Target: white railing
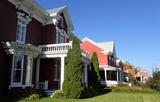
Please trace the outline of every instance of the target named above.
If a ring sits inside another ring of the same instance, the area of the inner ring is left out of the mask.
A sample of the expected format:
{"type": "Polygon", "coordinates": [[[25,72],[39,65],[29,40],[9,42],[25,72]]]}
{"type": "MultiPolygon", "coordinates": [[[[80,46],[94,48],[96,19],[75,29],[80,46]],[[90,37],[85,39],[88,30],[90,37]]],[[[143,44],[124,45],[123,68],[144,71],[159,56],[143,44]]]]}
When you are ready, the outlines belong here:
{"type": "Polygon", "coordinates": [[[38,46],[40,47],[42,52],[45,53],[47,53],[60,52],[58,53],[63,52],[67,52],[68,50],[68,49],[72,48],[72,41],[68,42],[70,43],[66,43],[54,44],[42,45],[38,46]]]}
{"type": "Polygon", "coordinates": [[[48,81],[43,81],[45,82],[40,82],[38,83],[38,87],[39,89],[48,90],[48,81]]]}

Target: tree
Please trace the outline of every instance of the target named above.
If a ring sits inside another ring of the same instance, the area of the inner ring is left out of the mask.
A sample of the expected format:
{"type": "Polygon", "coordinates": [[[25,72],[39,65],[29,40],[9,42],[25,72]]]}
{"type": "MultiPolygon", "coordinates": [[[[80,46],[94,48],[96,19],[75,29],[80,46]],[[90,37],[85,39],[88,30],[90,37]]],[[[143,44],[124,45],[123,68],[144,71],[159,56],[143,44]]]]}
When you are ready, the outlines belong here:
{"type": "Polygon", "coordinates": [[[96,52],[93,52],[91,62],[91,71],[89,73],[89,86],[95,89],[101,88],[100,87],[100,80],[99,67],[98,59],[97,54],[96,52]]]}
{"type": "Polygon", "coordinates": [[[64,74],[65,78],[64,76],[63,88],[63,91],[66,98],[80,98],[84,89],[84,87],[82,83],[82,59],[80,47],[80,43],[78,39],[76,37],[72,37],[72,41],[73,41],[72,45],[72,49],[69,49],[67,56],[65,69],[64,74]]]}
{"type": "Polygon", "coordinates": [[[146,87],[147,86],[160,92],[160,71],[159,70],[157,71],[153,71],[152,75],[153,74],[152,78],[151,76],[146,83],[146,87]]]}

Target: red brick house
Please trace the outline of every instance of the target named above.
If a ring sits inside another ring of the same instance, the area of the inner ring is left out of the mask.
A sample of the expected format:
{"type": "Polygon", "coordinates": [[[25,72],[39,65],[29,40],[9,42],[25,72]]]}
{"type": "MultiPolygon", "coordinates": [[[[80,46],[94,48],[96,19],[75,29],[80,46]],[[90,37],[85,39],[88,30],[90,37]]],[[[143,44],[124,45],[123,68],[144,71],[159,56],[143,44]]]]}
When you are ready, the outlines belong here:
{"type": "MultiPolygon", "coordinates": [[[[67,8],[66,6],[53,9],[46,11],[41,7],[33,0],[1,0],[0,3],[0,76],[1,74],[0,81],[0,95],[5,95],[9,90],[17,88],[27,88],[34,87],[39,89],[43,89],[47,91],[52,90],[62,89],[62,86],[64,78],[64,74],[65,58],[67,55],[68,49],[72,47],[72,43],[69,39],[73,29],[74,28],[67,8]]],[[[87,87],[87,69],[90,62],[88,54],[82,51],[82,58],[84,65],[83,82],[87,87]]]]}
{"type": "Polygon", "coordinates": [[[123,76],[122,65],[121,61],[117,58],[116,53],[115,46],[114,42],[105,42],[97,43],[88,38],[84,38],[82,41],[81,46],[81,50],[82,48],[85,52],[89,53],[90,57],[91,60],[92,54],[94,52],[96,52],[98,57],[99,63],[100,73],[101,79],[101,83],[102,85],[113,86],[123,82],[123,76]]]}
{"type": "Polygon", "coordinates": [[[135,76],[137,81],[144,83],[146,83],[146,82],[148,79],[148,74],[147,70],[142,69],[138,68],[137,67],[137,72],[136,76],[135,76]]]}

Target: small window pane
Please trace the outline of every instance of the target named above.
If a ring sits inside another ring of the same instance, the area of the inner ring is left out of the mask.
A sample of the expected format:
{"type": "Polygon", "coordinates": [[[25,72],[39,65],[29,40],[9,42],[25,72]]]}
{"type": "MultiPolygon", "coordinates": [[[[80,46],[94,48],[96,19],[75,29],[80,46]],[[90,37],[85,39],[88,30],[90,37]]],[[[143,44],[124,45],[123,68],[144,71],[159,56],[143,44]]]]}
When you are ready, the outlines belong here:
{"type": "Polygon", "coordinates": [[[25,43],[23,42],[25,42],[26,28],[26,22],[24,20],[20,19],[18,19],[18,20],[17,30],[16,41],[21,42],[25,43]]]}
{"type": "Polygon", "coordinates": [[[21,70],[14,70],[13,73],[13,82],[21,82],[21,70]]]}
{"type": "Polygon", "coordinates": [[[12,74],[13,79],[12,82],[21,82],[22,68],[23,67],[22,64],[23,60],[22,62],[23,58],[23,56],[15,56],[14,58],[14,62],[13,71],[12,69],[13,73],[13,76],[12,74]]]}
{"type": "Polygon", "coordinates": [[[104,81],[105,79],[105,74],[104,70],[101,70],[99,71],[101,80],[104,81]]]}

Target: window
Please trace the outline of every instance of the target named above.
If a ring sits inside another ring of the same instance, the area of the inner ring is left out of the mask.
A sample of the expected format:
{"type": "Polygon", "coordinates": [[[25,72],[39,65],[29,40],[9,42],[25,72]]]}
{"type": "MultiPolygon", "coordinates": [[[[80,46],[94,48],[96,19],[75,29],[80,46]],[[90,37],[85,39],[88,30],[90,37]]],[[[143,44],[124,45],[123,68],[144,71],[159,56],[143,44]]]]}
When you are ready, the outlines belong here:
{"type": "Polygon", "coordinates": [[[101,70],[99,71],[101,80],[104,81],[105,79],[105,74],[104,70],[101,70]]]}
{"type": "Polygon", "coordinates": [[[60,43],[64,43],[64,36],[60,35],[60,43]]]}
{"type": "Polygon", "coordinates": [[[23,72],[23,64],[24,56],[20,55],[17,55],[13,56],[13,62],[12,71],[11,84],[21,84],[22,82],[22,78],[23,74],[22,76],[23,72]]]}
{"type": "Polygon", "coordinates": [[[26,29],[26,20],[25,19],[21,17],[22,18],[18,18],[17,30],[16,41],[21,43],[25,43],[26,29]]]}
{"type": "Polygon", "coordinates": [[[117,81],[117,71],[112,71],[108,70],[106,71],[107,75],[107,80],[113,81],[117,81]]]}
{"type": "Polygon", "coordinates": [[[108,59],[108,65],[112,65],[109,63],[111,62],[111,58],[109,54],[108,59]]]}
{"type": "Polygon", "coordinates": [[[59,43],[64,43],[65,41],[65,37],[63,36],[59,33],[57,33],[56,36],[56,41],[57,45],[59,43]]]}
{"type": "Polygon", "coordinates": [[[64,27],[64,23],[63,16],[60,21],[60,24],[63,29],[64,27]]]}
{"type": "Polygon", "coordinates": [[[59,33],[56,33],[56,42],[58,45],[59,41],[59,39],[58,41],[59,37],[59,33]]]}
{"type": "Polygon", "coordinates": [[[28,57],[27,60],[28,60],[27,63],[28,61],[27,65],[26,78],[26,85],[31,85],[32,83],[32,70],[33,62],[33,58],[32,57],[28,57]]]}

